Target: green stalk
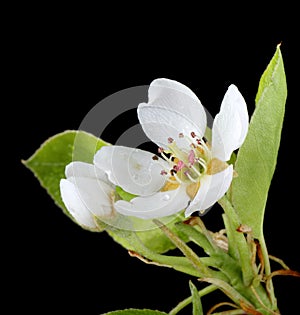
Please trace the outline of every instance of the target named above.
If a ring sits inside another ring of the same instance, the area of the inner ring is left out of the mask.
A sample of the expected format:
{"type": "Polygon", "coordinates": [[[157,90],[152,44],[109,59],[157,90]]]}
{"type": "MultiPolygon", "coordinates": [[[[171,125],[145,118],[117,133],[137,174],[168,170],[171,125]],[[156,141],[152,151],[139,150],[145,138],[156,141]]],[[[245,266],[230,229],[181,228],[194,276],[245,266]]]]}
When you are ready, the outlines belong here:
{"type": "Polygon", "coordinates": [[[210,255],[215,252],[214,251],[214,247],[204,234],[190,225],[183,222],[179,222],[181,223],[176,224],[177,228],[182,232],[192,241],[199,246],[204,250],[206,254],[210,255]]]}
{"type": "MultiPolygon", "coordinates": [[[[212,256],[211,259],[215,262],[215,267],[219,269],[228,279],[230,279],[229,283],[232,287],[234,289],[247,299],[250,302],[257,307],[260,307],[260,303],[258,303],[256,295],[254,296],[250,286],[245,286],[242,277],[242,273],[237,261],[236,261],[225,252],[220,252],[220,253],[212,256]]],[[[265,290],[260,283],[256,289],[258,294],[263,302],[267,307],[271,307],[271,305],[265,290]]]]}
{"type": "MultiPolygon", "coordinates": [[[[261,238],[260,236],[259,242],[261,249],[264,261],[265,275],[268,276],[271,274],[271,269],[269,257],[266,244],[263,233],[261,233],[261,238]]],[[[271,278],[270,281],[267,281],[267,291],[269,295],[272,304],[272,308],[277,309],[277,300],[275,296],[274,288],[273,283],[271,278]]]]}
{"type": "Polygon", "coordinates": [[[204,265],[194,251],[188,246],[182,240],[163,224],[158,220],[157,219],[153,219],[153,221],[164,233],[177,247],[194,266],[203,276],[211,276],[212,274],[211,270],[204,265]]]}
{"type": "Polygon", "coordinates": [[[228,253],[230,257],[237,261],[239,260],[239,254],[238,249],[234,246],[235,242],[234,232],[235,232],[232,226],[232,224],[230,220],[226,214],[224,213],[222,216],[225,228],[228,241],[228,253]]]}
{"type": "MultiPolygon", "coordinates": [[[[131,244],[132,250],[128,252],[133,256],[140,259],[149,264],[153,263],[161,266],[173,268],[178,271],[183,272],[190,275],[198,277],[205,276],[200,272],[193,265],[186,257],[170,256],[159,254],[151,250],[143,244],[139,238],[134,231],[121,230],[114,228],[113,230],[114,234],[124,238],[131,244]]],[[[110,229],[106,231],[110,234],[110,229]]]]}
{"type": "Polygon", "coordinates": [[[227,217],[230,221],[232,228],[233,232],[231,236],[233,239],[233,241],[236,246],[238,250],[239,255],[239,259],[243,275],[243,279],[245,286],[250,286],[254,278],[253,269],[251,263],[251,253],[246,240],[242,233],[236,231],[240,225],[241,221],[240,223],[238,216],[229,200],[224,195],[219,201],[219,203],[222,207],[227,217]]]}
{"type": "MultiPolygon", "coordinates": [[[[167,314],[171,315],[175,315],[184,308],[192,302],[192,296],[190,296],[182,301],[176,306],[167,314]]],[[[206,287],[198,292],[200,298],[218,289],[215,285],[210,285],[206,287]]]]}
{"type": "Polygon", "coordinates": [[[242,295],[229,284],[221,280],[213,278],[204,278],[200,281],[204,281],[215,285],[235,303],[239,306],[247,307],[247,309],[255,310],[255,309],[254,305],[250,302],[242,295]]]}

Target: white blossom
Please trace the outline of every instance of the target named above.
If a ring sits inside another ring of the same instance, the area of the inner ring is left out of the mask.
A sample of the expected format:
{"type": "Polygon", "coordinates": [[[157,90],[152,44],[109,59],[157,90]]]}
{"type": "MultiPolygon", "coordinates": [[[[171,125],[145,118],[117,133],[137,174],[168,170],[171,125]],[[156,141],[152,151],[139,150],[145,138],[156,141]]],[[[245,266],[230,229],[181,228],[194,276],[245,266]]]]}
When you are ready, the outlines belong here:
{"type": "Polygon", "coordinates": [[[233,177],[233,166],[226,163],[230,159],[232,152],[241,146],[247,134],[249,121],[246,103],[236,86],[230,85],[222,101],[220,111],[216,116],[213,123],[211,141],[207,140],[204,136],[207,126],[207,120],[205,110],[197,96],[187,87],[176,81],[165,79],[157,79],[152,82],[149,88],[149,98],[148,103],[139,104],[137,112],[140,123],[147,137],[158,146],[158,155],[138,149],[119,146],[104,146],[96,154],[94,158],[94,165],[77,162],[75,174],[70,174],[71,165],[66,168],[66,179],[61,180],[61,191],[63,200],[68,210],[80,224],[93,227],[93,214],[100,217],[112,215],[115,211],[123,215],[147,219],[163,217],[174,214],[184,209],[186,217],[197,211],[203,213],[221,198],[229,188],[233,177]],[[115,186],[120,186],[123,190],[137,196],[129,201],[122,200],[114,194],[115,186]]]}

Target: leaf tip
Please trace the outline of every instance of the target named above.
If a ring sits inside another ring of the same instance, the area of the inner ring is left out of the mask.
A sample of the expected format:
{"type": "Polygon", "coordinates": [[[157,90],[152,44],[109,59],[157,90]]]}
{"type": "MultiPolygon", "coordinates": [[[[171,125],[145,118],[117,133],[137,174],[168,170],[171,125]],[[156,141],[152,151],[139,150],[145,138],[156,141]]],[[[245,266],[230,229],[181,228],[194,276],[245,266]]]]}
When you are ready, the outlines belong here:
{"type": "Polygon", "coordinates": [[[26,159],[21,159],[20,161],[22,165],[23,165],[27,168],[30,169],[30,164],[29,166],[30,159],[31,158],[28,159],[24,160],[26,159]]]}
{"type": "Polygon", "coordinates": [[[277,53],[279,57],[282,58],[281,49],[282,41],[278,43],[276,47],[276,55],[277,53]]]}

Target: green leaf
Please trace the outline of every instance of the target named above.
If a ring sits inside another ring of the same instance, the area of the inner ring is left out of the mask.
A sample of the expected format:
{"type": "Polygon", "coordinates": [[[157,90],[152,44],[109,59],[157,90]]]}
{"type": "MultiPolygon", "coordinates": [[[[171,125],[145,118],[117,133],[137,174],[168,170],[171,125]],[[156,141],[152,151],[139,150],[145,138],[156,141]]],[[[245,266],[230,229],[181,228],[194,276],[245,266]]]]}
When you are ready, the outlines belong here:
{"type": "MultiPolygon", "coordinates": [[[[143,243],[140,238],[135,231],[129,230],[120,229],[115,227],[111,227],[111,229],[106,231],[111,235],[116,236],[123,241],[126,240],[126,247],[129,251],[130,255],[140,259],[144,262],[160,266],[172,268],[176,270],[193,276],[200,277],[201,274],[186,257],[178,256],[173,256],[165,255],[158,253],[154,251],[143,243]]],[[[102,228],[103,222],[98,218],[96,218],[96,223],[100,224],[102,228]]],[[[202,263],[205,264],[205,262],[202,263]]]]}
{"type": "Polygon", "coordinates": [[[45,141],[39,149],[26,161],[22,161],[24,165],[31,170],[39,181],[42,187],[45,188],[54,201],[64,212],[66,214],[73,219],[68,212],[63,203],[60,194],[59,181],[65,177],[65,166],[75,160],[92,163],[94,155],[101,147],[109,144],[90,134],[83,131],[65,131],[54,136],[45,141]]]}
{"type": "Polygon", "coordinates": [[[189,284],[192,296],[193,314],[194,315],[203,315],[203,310],[199,294],[197,289],[194,284],[190,281],[189,280],[189,284]]]}
{"type": "MultiPolygon", "coordinates": [[[[151,226],[149,220],[145,220],[137,218],[132,217],[128,217],[128,218],[137,229],[135,233],[141,241],[147,248],[156,253],[164,253],[176,247],[170,240],[157,226],[153,224],[151,219],[151,226]],[[143,226],[145,228],[143,231],[143,226]]],[[[189,241],[188,237],[182,232],[177,227],[176,223],[181,222],[186,218],[180,215],[174,215],[172,219],[166,225],[171,231],[177,234],[180,238],[186,242],[189,241]]],[[[110,236],[117,242],[125,248],[129,250],[134,250],[131,243],[129,242],[128,238],[122,236],[113,229],[108,228],[107,231],[110,236]]]]}
{"type": "MultiPolygon", "coordinates": [[[[164,253],[172,249],[176,248],[176,247],[165,235],[159,228],[158,228],[151,230],[142,232],[144,231],[137,232],[137,235],[148,248],[158,253],[164,253]]],[[[174,223],[182,222],[182,219],[178,216],[174,216],[174,220],[172,220],[170,224],[166,224],[167,227],[173,232],[181,238],[184,242],[188,242],[188,237],[177,229],[177,227],[174,223]]]]}
{"type": "Polygon", "coordinates": [[[239,151],[235,165],[238,177],[233,180],[231,194],[231,199],[234,206],[242,223],[251,227],[255,238],[261,238],[262,234],[263,221],[268,192],[275,169],[280,142],[287,93],[284,66],[279,45],[272,59],[261,78],[256,99],[256,107],[251,119],[247,136],[245,141],[239,151]]]}
{"type": "Polygon", "coordinates": [[[108,313],[102,314],[105,315],[166,315],[167,313],[155,310],[143,309],[127,309],[123,310],[113,311],[108,313]]]}

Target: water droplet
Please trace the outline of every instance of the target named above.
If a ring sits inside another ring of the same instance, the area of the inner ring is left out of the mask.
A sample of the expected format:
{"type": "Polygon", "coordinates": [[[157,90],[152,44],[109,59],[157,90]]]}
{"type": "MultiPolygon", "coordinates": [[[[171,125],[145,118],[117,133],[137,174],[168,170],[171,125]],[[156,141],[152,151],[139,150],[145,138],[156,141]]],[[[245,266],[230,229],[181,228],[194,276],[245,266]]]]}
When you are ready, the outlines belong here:
{"type": "Polygon", "coordinates": [[[168,201],[170,198],[171,197],[167,194],[163,196],[162,200],[164,201],[168,201]]]}

